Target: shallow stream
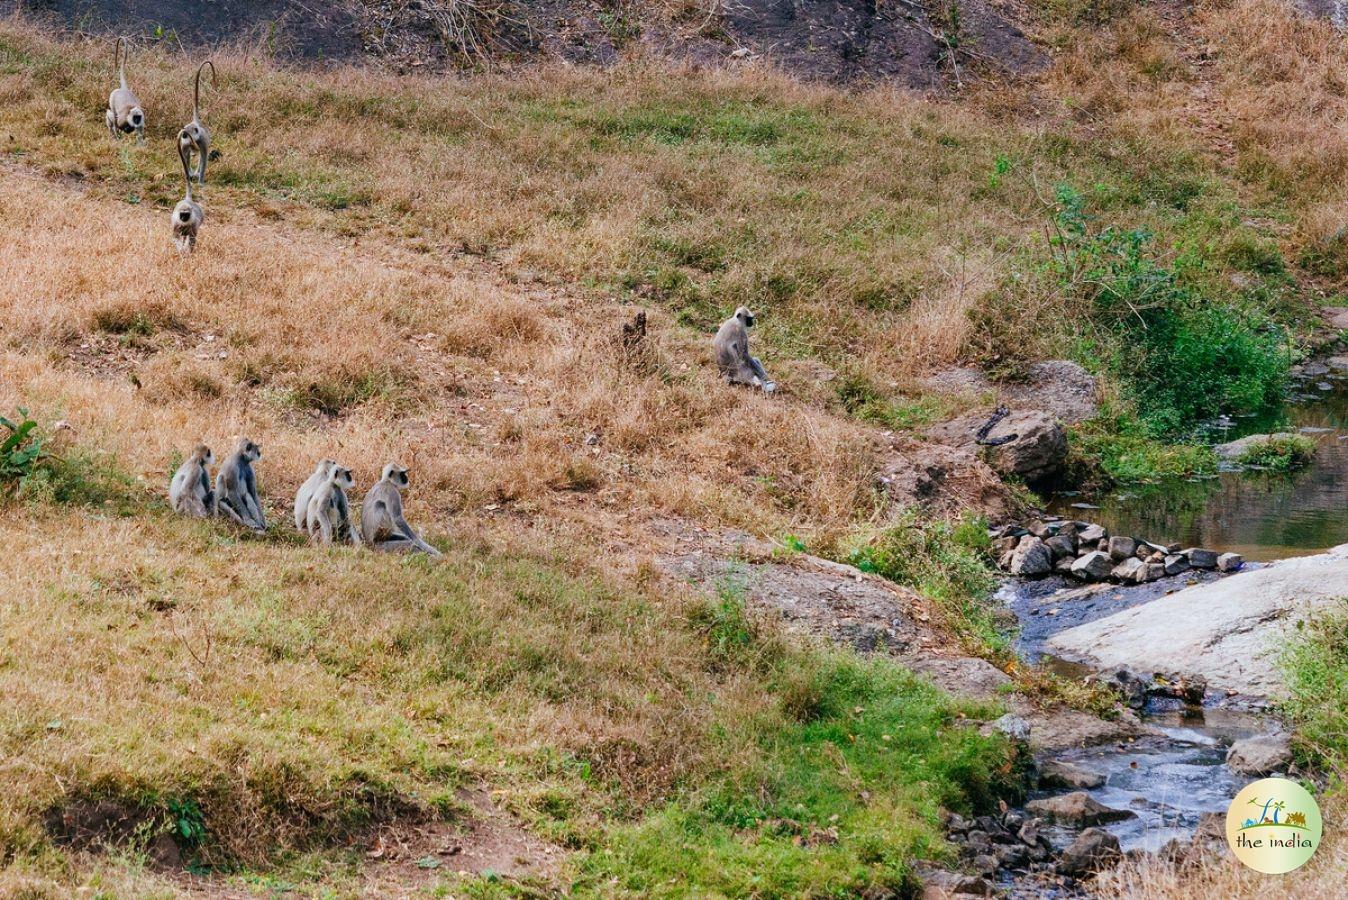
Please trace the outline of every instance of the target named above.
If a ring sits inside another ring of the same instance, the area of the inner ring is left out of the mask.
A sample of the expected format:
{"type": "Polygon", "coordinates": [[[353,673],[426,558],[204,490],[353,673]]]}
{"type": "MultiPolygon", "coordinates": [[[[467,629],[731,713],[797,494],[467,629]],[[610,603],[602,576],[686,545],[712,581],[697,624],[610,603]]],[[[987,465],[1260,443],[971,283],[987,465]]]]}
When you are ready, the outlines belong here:
{"type": "MultiPolygon", "coordinates": [[[[1103,525],[1109,532],[1242,554],[1252,565],[1321,552],[1348,541],[1348,379],[1312,369],[1313,376],[1299,382],[1290,401],[1272,414],[1219,420],[1210,425],[1206,436],[1215,444],[1252,434],[1292,429],[1317,440],[1316,456],[1311,466],[1290,474],[1233,470],[1210,477],[1128,488],[1095,497],[1065,493],[1051,498],[1050,513],[1103,525]]],[[[1170,839],[1191,837],[1204,813],[1224,813],[1231,799],[1250,779],[1232,772],[1223,762],[1231,742],[1276,729],[1277,723],[1264,711],[1234,708],[1211,695],[1203,708],[1186,708],[1177,701],[1152,699],[1140,717],[1154,732],[1136,740],[1069,751],[1056,757],[1106,777],[1103,786],[1087,791],[1104,806],[1134,811],[1137,817],[1105,826],[1119,838],[1122,849],[1160,850],[1170,839]]],[[[1059,576],[1032,581],[1008,580],[997,595],[1015,613],[1020,624],[1017,650],[1022,656],[1079,676],[1079,668],[1042,654],[1046,640],[1059,631],[1142,604],[1195,583],[1221,577],[1211,572],[1191,572],[1143,585],[1082,584],[1059,576]]],[[[1056,846],[1067,846],[1078,831],[1056,826],[1047,832],[1056,846]]]]}
{"type": "Polygon", "coordinates": [[[1254,471],[1221,473],[1204,479],[1172,479],[1156,485],[1132,486],[1100,496],[1063,493],[1050,498],[1050,513],[1099,523],[1112,533],[1131,534],[1154,540],[1240,553],[1248,560],[1263,561],[1313,554],[1348,541],[1348,403],[1348,381],[1335,374],[1321,374],[1299,382],[1291,401],[1272,413],[1218,420],[1207,428],[1207,437],[1215,443],[1289,427],[1317,440],[1317,452],[1313,465],[1288,475],[1254,471]]]}

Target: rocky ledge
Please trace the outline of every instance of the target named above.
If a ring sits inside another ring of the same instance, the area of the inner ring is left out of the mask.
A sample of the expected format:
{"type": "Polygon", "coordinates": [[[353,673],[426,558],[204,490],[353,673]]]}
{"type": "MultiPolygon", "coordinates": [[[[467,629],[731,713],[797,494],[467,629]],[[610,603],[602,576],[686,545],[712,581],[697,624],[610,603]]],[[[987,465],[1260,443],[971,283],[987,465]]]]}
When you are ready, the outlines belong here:
{"type": "Polygon", "coordinates": [[[1049,517],[1035,520],[1023,525],[1007,525],[990,531],[995,556],[1001,569],[1017,577],[1041,577],[1056,573],[1068,575],[1085,582],[1111,581],[1134,584],[1146,583],[1193,569],[1202,569],[1235,572],[1243,566],[1244,560],[1239,554],[1218,552],[1202,548],[1183,548],[1178,544],[1163,545],[1135,537],[1109,534],[1103,526],[1082,521],[1049,517]]]}

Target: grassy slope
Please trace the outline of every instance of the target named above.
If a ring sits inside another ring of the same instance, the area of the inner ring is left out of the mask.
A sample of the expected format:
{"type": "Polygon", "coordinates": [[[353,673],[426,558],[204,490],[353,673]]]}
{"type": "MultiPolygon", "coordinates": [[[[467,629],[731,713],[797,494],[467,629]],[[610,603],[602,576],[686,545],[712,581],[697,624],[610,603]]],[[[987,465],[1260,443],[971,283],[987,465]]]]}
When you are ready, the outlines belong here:
{"type": "MultiPolygon", "coordinates": [[[[9,167],[1,183],[0,409],[25,402],[154,487],[166,482],[175,449],[247,430],[264,444],[263,489],[281,499],[335,446],[365,484],[390,455],[414,465],[410,515],[457,546],[444,569],[230,538],[209,527],[182,528],[136,490],[128,521],[43,502],[5,509],[4,542],[24,555],[6,617],[5,680],[34,701],[3,724],[10,773],[3,821],[8,882],[109,880],[136,894],[134,869],[55,855],[36,831],[36,816],[60,794],[108,790],[162,810],[170,800],[199,799],[211,837],[204,850],[260,866],[367,823],[384,802],[453,810],[452,787],[485,776],[535,828],[589,852],[568,876],[645,890],[652,872],[676,879],[670,890],[745,891],[755,868],[792,890],[896,883],[908,855],[935,852],[930,802],[967,803],[968,761],[998,751],[966,735],[942,758],[953,710],[894,671],[861,672],[848,660],[725,657],[727,613],[708,615],[648,577],[636,522],[651,512],[830,541],[872,512],[870,434],[798,379],[799,400],[775,404],[718,386],[697,333],[744,299],[766,308],[761,346],[772,367],[818,358],[888,394],[912,390],[911,375],[968,353],[996,363],[1072,347],[1069,298],[1038,281],[1047,186],[1062,178],[1089,190],[1094,214],[1157,231],[1162,249],[1209,261],[1195,277],[1219,286],[1250,278],[1275,315],[1297,317],[1295,300],[1267,270],[1271,245],[1306,283],[1334,291],[1342,282],[1330,211],[1344,189],[1315,159],[1341,153],[1320,86],[1346,67],[1326,33],[1249,3],[1206,11],[1195,28],[1224,49],[1200,86],[1223,97],[1236,147],[1219,146],[1191,100],[1195,79],[1172,38],[1142,10],[1097,29],[1063,29],[1064,57],[1038,93],[988,91],[961,106],[880,92],[848,97],[763,76],[692,76],[643,68],[434,82],[349,72],[298,74],[227,58],[221,92],[206,103],[224,157],[214,166],[203,249],[186,267],[167,248],[164,210],[177,196],[169,139],[183,109],[189,61],[161,53],[135,56],[133,81],[153,113],[148,148],[112,147],[100,135],[107,47],[56,43],[14,24],[0,31],[0,137],[9,167]],[[613,362],[607,349],[618,298],[656,306],[653,357],[636,373],[613,362]],[[81,678],[91,658],[118,701],[87,707],[81,678]],[[816,854],[792,830],[827,829],[837,813],[845,840],[816,854]],[[84,552],[68,565],[41,552],[55,534],[84,552]],[[915,782],[889,780],[895,770],[936,786],[927,806],[914,810],[915,782]],[[220,667],[208,674],[194,657],[208,633],[220,667]],[[884,757],[899,725],[910,729],[899,766],[884,757]],[[912,810],[911,829],[876,825],[892,809],[912,810]],[[1268,34],[1297,45],[1304,61],[1293,67],[1268,34]],[[898,690],[905,704],[864,702],[880,688],[898,690]],[[794,668],[823,675],[805,689],[785,676],[794,668]],[[828,780],[842,752],[853,780],[828,780]],[[115,277],[136,258],[142,280],[115,277]],[[113,557],[112,535],[134,551],[113,557]]],[[[307,872],[349,887],[351,861],[323,853],[307,872]]]]}

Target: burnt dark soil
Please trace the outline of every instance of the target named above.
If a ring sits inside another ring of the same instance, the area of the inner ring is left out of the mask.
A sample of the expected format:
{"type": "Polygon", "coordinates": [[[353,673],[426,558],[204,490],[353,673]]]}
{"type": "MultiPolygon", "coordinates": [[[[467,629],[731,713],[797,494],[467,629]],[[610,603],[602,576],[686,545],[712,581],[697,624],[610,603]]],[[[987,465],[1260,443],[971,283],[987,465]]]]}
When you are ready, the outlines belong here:
{"type": "Polygon", "coordinates": [[[759,60],[806,79],[843,83],[889,82],[917,88],[936,88],[979,76],[1034,72],[1046,64],[1049,57],[1028,38],[1011,7],[984,0],[963,0],[955,17],[939,0],[893,0],[736,0],[722,4],[714,16],[690,15],[675,21],[656,13],[657,6],[601,0],[503,0],[479,26],[472,47],[446,43],[427,6],[419,0],[162,0],[0,0],[0,14],[19,10],[62,27],[98,34],[123,33],[141,40],[162,40],[193,47],[243,43],[283,60],[309,63],[370,58],[399,71],[438,71],[559,59],[575,64],[609,66],[634,50],[699,65],[736,65],[759,60]]]}

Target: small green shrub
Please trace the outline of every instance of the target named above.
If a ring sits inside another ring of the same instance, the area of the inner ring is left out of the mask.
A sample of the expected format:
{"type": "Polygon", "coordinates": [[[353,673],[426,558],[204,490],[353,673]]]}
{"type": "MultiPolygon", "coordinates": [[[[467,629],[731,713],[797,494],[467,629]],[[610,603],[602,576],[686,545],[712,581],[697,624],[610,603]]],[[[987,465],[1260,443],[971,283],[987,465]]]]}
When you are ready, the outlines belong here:
{"type": "Polygon", "coordinates": [[[121,514],[127,514],[137,506],[133,480],[118,468],[114,461],[104,455],[78,448],[63,454],[46,452],[47,440],[37,422],[30,418],[27,410],[19,408],[19,423],[0,415],[0,427],[8,433],[0,443],[0,496],[15,496],[28,501],[85,506],[112,506],[121,514]]]}
{"type": "Polygon", "coordinates": [[[1287,687],[1288,698],[1282,706],[1294,726],[1296,751],[1304,762],[1336,771],[1341,783],[1348,775],[1348,600],[1340,600],[1338,607],[1298,623],[1296,633],[1284,651],[1280,661],[1287,687]]]}
{"type": "Polygon", "coordinates": [[[979,518],[967,518],[956,521],[926,521],[915,510],[906,510],[895,524],[876,534],[869,535],[845,554],[843,560],[864,572],[874,573],[898,584],[913,588],[936,603],[948,619],[947,623],[968,650],[988,656],[1001,657],[1008,651],[1007,638],[997,624],[993,606],[987,599],[999,580],[990,560],[990,545],[985,522],[979,518]]]}
{"type": "Polygon", "coordinates": [[[1244,450],[1236,460],[1242,465],[1262,468],[1279,472],[1286,472],[1308,465],[1314,458],[1317,445],[1313,439],[1300,434],[1277,434],[1264,441],[1256,442],[1244,450]]]}
{"type": "Polygon", "coordinates": [[[1118,382],[1152,437],[1172,437],[1186,433],[1202,420],[1223,412],[1256,410],[1269,407],[1284,398],[1293,351],[1288,332],[1253,305],[1207,292],[1185,279],[1176,265],[1159,262],[1151,254],[1152,235],[1143,229],[1125,230],[1110,226],[1096,230],[1084,209],[1084,198],[1068,185],[1058,185],[1050,268],[1061,290],[1084,301],[1090,322],[1092,356],[1118,382]]]}
{"type": "Polygon", "coordinates": [[[30,418],[26,409],[18,408],[19,422],[0,416],[0,427],[8,432],[0,443],[0,490],[11,490],[23,479],[29,476],[37,465],[42,455],[43,441],[37,430],[38,423],[30,418]]]}

